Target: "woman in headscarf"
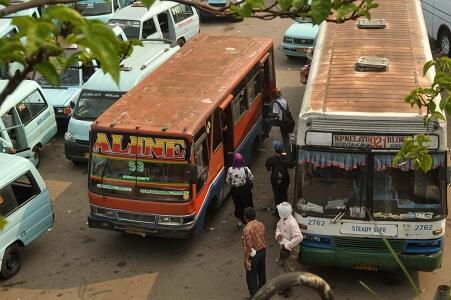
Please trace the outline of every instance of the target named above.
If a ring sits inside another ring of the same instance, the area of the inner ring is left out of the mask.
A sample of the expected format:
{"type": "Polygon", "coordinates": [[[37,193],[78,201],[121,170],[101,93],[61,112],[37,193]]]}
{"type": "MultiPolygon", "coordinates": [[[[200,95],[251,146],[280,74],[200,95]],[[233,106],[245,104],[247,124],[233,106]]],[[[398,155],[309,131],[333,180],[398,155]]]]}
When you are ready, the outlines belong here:
{"type": "Polygon", "coordinates": [[[246,207],[253,207],[253,203],[251,187],[247,182],[251,182],[253,179],[253,175],[248,167],[246,167],[243,156],[239,153],[235,153],[233,156],[233,160],[232,165],[227,172],[226,182],[231,185],[231,194],[235,207],[234,214],[236,218],[236,223],[238,227],[242,226],[244,222],[244,217],[243,212],[246,207]]]}

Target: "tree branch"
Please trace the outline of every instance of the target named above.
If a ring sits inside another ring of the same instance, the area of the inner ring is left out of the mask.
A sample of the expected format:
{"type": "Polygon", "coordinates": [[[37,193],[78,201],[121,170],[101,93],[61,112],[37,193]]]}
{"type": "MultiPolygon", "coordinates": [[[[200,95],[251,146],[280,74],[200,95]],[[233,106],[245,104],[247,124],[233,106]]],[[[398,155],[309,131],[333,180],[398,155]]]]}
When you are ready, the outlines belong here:
{"type": "Polygon", "coordinates": [[[79,0],[31,0],[33,1],[28,1],[16,4],[13,4],[0,9],[0,17],[3,17],[7,15],[15,13],[19,11],[37,7],[42,7],[48,5],[62,4],[75,3],[81,1],[79,0]]]}

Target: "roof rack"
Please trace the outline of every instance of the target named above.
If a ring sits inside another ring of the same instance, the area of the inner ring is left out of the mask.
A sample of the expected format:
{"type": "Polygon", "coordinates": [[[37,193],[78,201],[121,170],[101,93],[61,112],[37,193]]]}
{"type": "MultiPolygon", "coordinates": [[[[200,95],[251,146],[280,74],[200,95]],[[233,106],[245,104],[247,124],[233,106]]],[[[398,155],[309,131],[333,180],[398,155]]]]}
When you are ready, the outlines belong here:
{"type": "Polygon", "coordinates": [[[362,19],[359,19],[357,24],[358,28],[363,29],[382,29],[386,27],[386,23],[384,19],[375,19],[369,20],[364,18],[360,18],[362,19]]]}
{"type": "Polygon", "coordinates": [[[362,56],[360,57],[359,57],[357,62],[355,65],[355,70],[361,72],[383,72],[388,70],[389,63],[389,59],[379,56],[362,56]]]}

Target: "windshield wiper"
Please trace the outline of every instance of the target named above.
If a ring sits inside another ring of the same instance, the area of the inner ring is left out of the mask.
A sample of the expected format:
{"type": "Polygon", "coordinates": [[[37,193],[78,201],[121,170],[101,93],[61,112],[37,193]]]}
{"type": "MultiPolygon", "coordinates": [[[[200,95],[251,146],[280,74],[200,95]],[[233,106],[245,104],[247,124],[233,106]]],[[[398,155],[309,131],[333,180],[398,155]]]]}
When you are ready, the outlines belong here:
{"type": "Polygon", "coordinates": [[[337,213],[337,215],[329,222],[332,224],[336,224],[339,220],[343,219],[342,218],[346,213],[346,211],[347,207],[346,207],[342,209],[337,213]]]}

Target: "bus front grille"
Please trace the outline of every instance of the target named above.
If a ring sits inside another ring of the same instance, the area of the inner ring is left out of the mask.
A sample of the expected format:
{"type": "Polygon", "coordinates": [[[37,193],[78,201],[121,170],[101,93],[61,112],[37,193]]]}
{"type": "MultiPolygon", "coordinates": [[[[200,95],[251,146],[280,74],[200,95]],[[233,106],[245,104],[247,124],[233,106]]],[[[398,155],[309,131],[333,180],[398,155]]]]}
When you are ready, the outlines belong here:
{"type": "MultiPolygon", "coordinates": [[[[335,237],[334,240],[335,246],[337,250],[343,250],[363,252],[370,252],[389,253],[389,250],[386,246],[383,240],[378,238],[362,238],[340,237],[335,237]]],[[[396,253],[401,253],[404,249],[405,245],[405,241],[401,240],[388,240],[391,246],[396,253]]]]}

